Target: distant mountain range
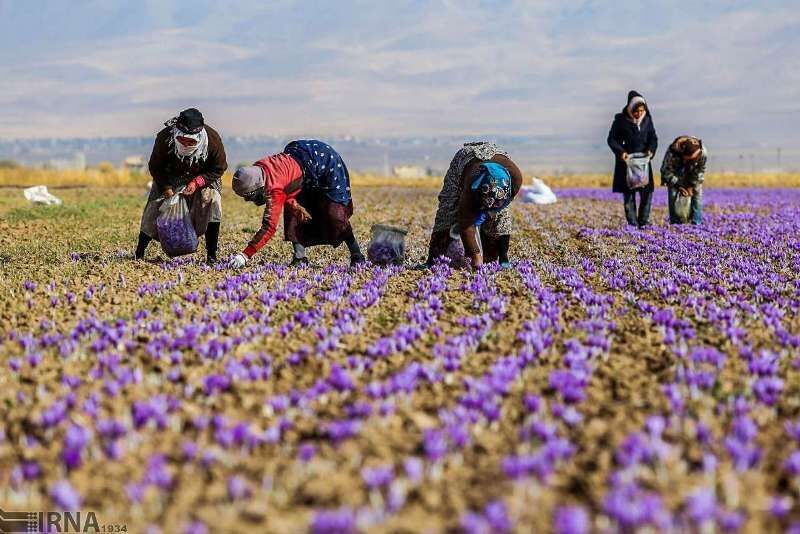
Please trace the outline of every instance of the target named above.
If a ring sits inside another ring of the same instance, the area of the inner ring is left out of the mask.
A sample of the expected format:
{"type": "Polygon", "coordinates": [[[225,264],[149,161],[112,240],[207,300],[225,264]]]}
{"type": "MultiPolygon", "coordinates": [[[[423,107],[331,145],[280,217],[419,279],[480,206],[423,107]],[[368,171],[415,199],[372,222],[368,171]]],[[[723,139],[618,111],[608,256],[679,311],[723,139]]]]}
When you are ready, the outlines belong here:
{"type": "MultiPolygon", "coordinates": [[[[386,173],[396,166],[411,165],[427,168],[439,173],[445,171],[453,153],[466,141],[475,140],[471,137],[435,137],[365,138],[343,136],[335,138],[323,138],[343,155],[349,166],[354,171],[386,173]]],[[[25,165],[40,166],[52,161],[73,160],[77,154],[84,156],[87,164],[91,166],[107,161],[117,166],[128,156],[141,156],[147,159],[152,147],[153,137],[110,137],[104,138],[0,139],[0,160],[12,160],[25,165]]],[[[515,161],[527,172],[536,174],[602,173],[611,171],[613,162],[609,151],[604,142],[591,143],[580,139],[518,137],[500,137],[489,138],[504,147],[515,161]]],[[[774,149],[733,147],[725,149],[711,148],[710,165],[714,170],[745,172],[775,169],[780,166],[787,170],[800,168],[800,151],[783,151],[780,155],[774,149]]],[[[274,136],[229,136],[224,138],[229,165],[233,167],[250,163],[266,155],[279,152],[290,139],[274,136]]]]}

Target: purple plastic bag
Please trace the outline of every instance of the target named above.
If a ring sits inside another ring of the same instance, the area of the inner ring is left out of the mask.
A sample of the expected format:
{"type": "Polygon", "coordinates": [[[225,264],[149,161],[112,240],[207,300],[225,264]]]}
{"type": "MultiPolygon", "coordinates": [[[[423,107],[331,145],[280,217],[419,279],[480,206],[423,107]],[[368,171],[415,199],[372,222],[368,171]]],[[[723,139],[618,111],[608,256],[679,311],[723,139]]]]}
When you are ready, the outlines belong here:
{"type": "Polygon", "coordinates": [[[633,189],[638,189],[647,186],[649,182],[649,170],[650,160],[645,153],[635,153],[630,155],[627,161],[627,174],[626,176],[628,188],[633,189]]]}
{"type": "Polygon", "coordinates": [[[164,252],[170,257],[174,257],[189,254],[195,252],[198,246],[198,237],[192,222],[187,201],[183,195],[176,194],[169,198],[165,199],[159,209],[159,215],[156,221],[159,241],[164,252]]]}
{"type": "Polygon", "coordinates": [[[377,265],[387,265],[391,264],[400,265],[404,262],[406,250],[404,239],[407,231],[400,228],[380,224],[372,226],[372,234],[370,243],[367,251],[368,259],[373,263],[377,265]]]}

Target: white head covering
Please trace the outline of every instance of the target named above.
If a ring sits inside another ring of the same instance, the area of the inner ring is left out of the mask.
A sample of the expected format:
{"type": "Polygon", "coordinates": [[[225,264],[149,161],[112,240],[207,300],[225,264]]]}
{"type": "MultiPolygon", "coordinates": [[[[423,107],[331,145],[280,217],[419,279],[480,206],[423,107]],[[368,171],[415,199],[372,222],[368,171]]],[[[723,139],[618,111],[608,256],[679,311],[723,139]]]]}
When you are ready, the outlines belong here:
{"type": "Polygon", "coordinates": [[[239,168],[234,174],[232,182],[232,187],[235,193],[240,196],[244,196],[264,186],[265,184],[265,178],[263,169],[259,166],[252,165],[239,168]]]}
{"type": "Polygon", "coordinates": [[[646,102],[644,98],[640,96],[634,96],[630,101],[627,108],[627,111],[630,119],[639,127],[647,114],[646,107],[645,112],[639,119],[634,118],[633,113],[637,106],[642,105],[646,106],[646,102]]]}
{"type": "Polygon", "coordinates": [[[182,161],[188,159],[189,164],[204,161],[208,155],[208,136],[205,127],[196,134],[191,134],[181,131],[177,126],[173,125],[170,141],[171,145],[176,156],[182,161]],[[178,141],[178,137],[183,137],[196,140],[195,146],[185,146],[178,141]]]}

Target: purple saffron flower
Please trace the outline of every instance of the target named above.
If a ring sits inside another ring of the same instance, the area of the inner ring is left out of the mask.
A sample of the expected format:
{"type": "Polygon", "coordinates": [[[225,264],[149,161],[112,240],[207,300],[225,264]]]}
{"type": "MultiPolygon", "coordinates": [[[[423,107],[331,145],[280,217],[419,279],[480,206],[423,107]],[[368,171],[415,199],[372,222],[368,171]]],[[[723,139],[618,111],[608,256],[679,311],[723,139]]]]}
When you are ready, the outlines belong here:
{"type": "Polygon", "coordinates": [[[166,457],[162,454],[153,454],[148,460],[145,475],[143,481],[156,486],[162,489],[171,489],[173,478],[167,468],[166,457]]]}
{"type": "Polygon", "coordinates": [[[750,441],[756,437],[758,433],[758,428],[752,420],[746,416],[740,416],[735,419],[732,426],[733,435],[737,439],[745,443],[750,441]]]}
{"type": "Polygon", "coordinates": [[[404,462],[404,468],[407,478],[415,483],[421,482],[424,474],[424,465],[421,459],[414,457],[408,457],[404,462]]]}
{"type": "Polygon", "coordinates": [[[529,413],[533,414],[537,413],[540,409],[541,405],[541,399],[538,395],[530,394],[526,394],[523,400],[523,404],[525,408],[529,413]]]}
{"type": "Polygon", "coordinates": [[[772,406],[777,402],[784,387],[784,381],[776,377],[765,377],[757,379],[753,385],[753,391],[757,399],[768,406],[772,406]]]}
{"type": "Polygon", "coordinates": [[[686,511],[689,518],[697,524],[702,524],[714,518],[717,511],[716,497],[713,489],[707,488],[697,488],[686,500],[686,511]]]}
{"type": "Polygon", "coordinates": [[[199,521],[195,521],[185,526],[187,527],[183,530],[183,534],[208,534],[209,532],[208,527],[203,523],[199,521]]]}
{"type": "Polygon", "coordinates": [[[770,505],[770,513],[775,517],[779,519],[785,518],[790,512],[792,508],[792,499],[787,496],[776,496],[772,498],[770,505]]]}
{"type": "Polygon", "coordinates": [[[699,442],[705,445],[709,445],[713,439],[713,434],[711,430],[708,426],[703,423],[698,423],[696,426],[696,437],[699,442]]]}
{"type": "Polygon", "coordinates": [[[303,443],[299,448],[298,455],[301,461],[305,463],[309,462],[314,456],[316,452],[316,448],[313,444],[309,443],[303,443]]]}
{"type": "Polygon", "coordinates": [[[233,501],[247,498],[251,493],[247,480],[243,477],[239,475],[234,475],[227,480],[227,489],[229,498],[233,501]]]}
{"type": "Polygon", "coordinates": [[[38,478],[41,474],[41,469],[39,465],[36,461],[26,460],[21,463],[21,471],[23,476],[25,480],[32,480],[38,478]]]}
{"type": "Polygon", "coordinates": [[[354,390],[354,385],[352,379],[347,371],[338,365],[333,363],[328,379],[328,383],[339,391],[354,390]]]}
{"type": "Polygon", "coordinates": [[[624,467],[629,467],[651,461],[655,455],[646,437],[642,434],[638,432],[633,432],[620,444],[615,454],[615,458],[618,464],[624,467]]]}
{"type": "Polygon", "coordinates": [[[795,422],[787,421],[784,425],[785,430],[788,436],[796,441],[800,443],[800,421],[795,422]]]}
{"type": "Polygon", "coordinates": [[[738,532],[744,522],[745,518],[743,514],[737,511],[719,510],[717,513],[717,523],[722,531],[728,533],[738,532]]]}
{"type": "Polygon", "coordinates": [[[624,483],[613,488],[604,501],[604,511],[624,529],[632,530],[639,526],[650,524],[665,530],[670,526],[671,520],[668,513],[664,508],[660,498],[657,494],[643,491],[633,483],[624,483]]]}
{"type": "Polygon", "coordinates": [[[427,456],[430,461],[435,462],[441,459],[447,453],[448,447],[444,434],[440,431],[435,429],[426,429],[423,434],[423,447],[427,456]]]}
{"type": "Polygon", "coordinates": [[[492,501],[486,505],[484,512],[484,516],[493,533],[502,534],[509,533],[514,529],[505,504],[501,501],[492,501]]]}
{"type": "Polygon", "coordinates": [[[663,385],[663,391],[669,402],[672,411],[679,413],[682,413],[685,405],[683,395],[680,390],[680,386],[673,383],[663,385]]]}
{"type": "Polygon", "coordinates": [[[800,475],[800,451],[794,451],[787,459],[784,463],[784,468],[791,476],[796,476],[800,475]]]}
{"type": "Polygon", "coordinates": [[[461,516],[460,523],[462,531],[466,534],[490,534],[490,529],[486,520],[479,514],[472,512],[466,512],[461,516]]]}
{"type": "Polygon", "coordinates": [[[142,482],[138,483],[130,483],[125,486],[125,489],[129,500],[133,503],[137,503],[141,502],[144,497],[145,493],[147,489],[147,484],[142,482]]]}
{"type": "Polygon", "coordinates": [[[556,510],[554,522],[554,530],[556,534],[589,534],[590,530],[590,519],[588,514],[585,509],[579,506],[571,506],[567,507],[561,507],[556,510]]]}
{"type": "Polygon", "coordinates": [[[67,429],[64,440],[64,447],[62,451],[62,460],[68,469],[74,469],[80,466],[82,462],[82,451],[87,444],[91,436],[90,432],[82,427],[76,425],[72,425],[67,429]]]}
{"type": "Polygon", "coordinates": [[[724,441],[724,445],[738,471],[744,471],[754,467],[760,461],[762,453],[760,449],[754,445],[739,440],[733,437],[727,437],[724,441]]]}
{"type": "Polygon", "coordinates": [[[355,518],[352,511],[346,508],[336,510],[322,510],[315,513],[310,526],[310,529],[313,534],[354,534],[356,531],[355,518]]]}
{"type": "Polygon", "coordinates": [[[67,480],[62,480],[53,485],[50,491],[50,495],[54,503],[63,510],[71,511],[80,509],[81,505],[81,499],[79,495],[67,480]]]}
{"type": "Polygon", "coordinates": [[[360,428],[360,423],[356,420],[340,420],[338,421],[333,421],[327,425],[327,433],[334,442],[337,443],[349,438],[357,434],[360,428]]]}
{"type": "Polygon", "coordinates": [[[646,426],[650,435],[659,438],[662,434],[666,427],[666,421],[663,417],[659,416],[650,416],[646,421],[646,426]]]}
{"type": "Polygon", "coordinates": [[[194,459],[196,457],[198,450],[198,445],[194,442],[188,441],[184,441],[181,446],[181,450],[183,455],[185,459],[190,460],[194,459]]]}
{"type": "Polygon", "coordinates": [[[372,490],[389,485],[394,478],[393,466],[389,465],[371,468],[364,468],[361,474],[364,481],[368,488],[372,490]]]}

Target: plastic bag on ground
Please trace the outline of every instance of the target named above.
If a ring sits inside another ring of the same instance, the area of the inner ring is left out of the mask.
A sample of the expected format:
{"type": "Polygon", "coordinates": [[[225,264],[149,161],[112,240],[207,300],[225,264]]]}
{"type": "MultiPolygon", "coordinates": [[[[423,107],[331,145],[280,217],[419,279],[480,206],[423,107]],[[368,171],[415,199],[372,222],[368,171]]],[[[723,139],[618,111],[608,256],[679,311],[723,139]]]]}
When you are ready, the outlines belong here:
{"type": "Polygon", "coordinates": [[[649,184],[649,173],[650,159],[645,153],[632,153],[626,161],[627,165],[627,171],[626,176],[627,184],[630,189],[637,189],[645,187],[649,184]]]}
{"type": "Polygon", "coordinates": [[[193,225],[187,201],[183,195],[175,194],[171,197],[164,200],[159,208],[159,214],[156,221],[159,241],[164,252],[170,257],[174,257],[189,254],[195,252],[198,246],[198,237],[193,225]]]}
{"type": "Polygon", "coordinates": [[[44,185],[35,186],[24,189],[23,194],[26,199],[34,204],[55,205],[59,206],[62,205],[62,200],[50,193],[44,185]]]}
{"type": "Polygon", "coordinates": [[[550,204],[557,202],[557,198],[553,191],[541,180],[537,178],[533,178],[533,185],[529,186],[522,186],[520,193],[520,197],[523,203],[532,203],[541,205],[550,204]]]}
{"type": "Polygon", "coordinates": [[[679,222],[683,223],[687,223],[689,221],[691,208],[691,196],[685,196],[678,194],[677,198],[675,199],[674,210],[675,215],[679,222]]]}
{"type": "Polygon", "coordinates": [[[405,259],[406,248],[405,245],[405,237],[408,231],[401,228],[380,224],[373,225],[371,230],[372,234],[367,253],[368,259],[373,263],[379,265],[390,265],[388,264],[402,265],[405,259]]]}

